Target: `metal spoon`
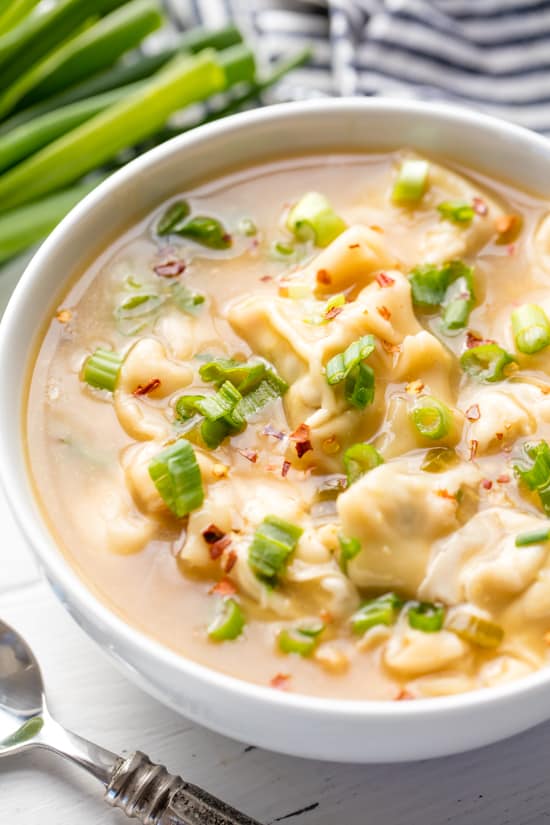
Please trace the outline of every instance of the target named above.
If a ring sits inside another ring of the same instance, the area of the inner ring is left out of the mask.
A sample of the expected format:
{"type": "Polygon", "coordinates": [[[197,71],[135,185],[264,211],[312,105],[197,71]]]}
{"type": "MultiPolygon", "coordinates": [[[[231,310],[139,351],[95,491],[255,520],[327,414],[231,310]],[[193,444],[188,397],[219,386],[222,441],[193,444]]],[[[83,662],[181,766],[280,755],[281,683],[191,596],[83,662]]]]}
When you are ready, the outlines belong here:
{"type": "Polygon", "coordinates": [[[121,757],[84,739],[60,726],[49,714],[46,704],[40,668],[31,650],[23,638],[4,622],[0,621],[0,757],[15,754],[36,747],[53,751],[85,769],[104,785],[106,802],[146,825],[260,825],[256,821],[232,808],[203,790],[168,773],[164,767],[152,763],[144,754],[137,751],[127,758],[121,757]]]}

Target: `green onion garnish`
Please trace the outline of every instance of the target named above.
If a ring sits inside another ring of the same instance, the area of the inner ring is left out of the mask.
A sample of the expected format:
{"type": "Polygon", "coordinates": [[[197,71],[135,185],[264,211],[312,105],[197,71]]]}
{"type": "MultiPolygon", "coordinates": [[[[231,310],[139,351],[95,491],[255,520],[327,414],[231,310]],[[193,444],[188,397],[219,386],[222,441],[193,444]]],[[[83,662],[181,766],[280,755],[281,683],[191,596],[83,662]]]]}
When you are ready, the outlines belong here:
{"type": "Polygon", "coordinates": [[[374,401],[375,393],[375,375],[373,369],[366,364],[360,363],[356,368],[352,370],[346,378],[345,385],[345,398],[351,405],[359,409],[363,409],[374,401]]]}
{"type": "Polygon", "coordinates": [[[506,378],[505,368],[514,362],[514,358],[497,344],[491,343],[486,343],[466,350],[462,355],[460,359],[460,365],[463,371],[477,381],[490,383],[500,381],[506,378]]]}
{"type": "Polygon", "coordinates": [[[254,221],[250,218],[242,218],[238,223],[237,230],[239,234],[249,237],[255,236],[258,232],[258,229],[254,221]]]}
{"type": "Polygon", "coordinates": [[[383,458],[373,445],[366,443],[356,443],[350,447],[344,452],[343,459],[347,477],[348,486],[352,484],[369,471],[383,463],[383,458]]]}
{"type": "Polygon", "coordinates": [[[141,293],[133,294],[123,299],[116,309],[115,314],[116,318],[120,320],[130,320],[147,316],[155,312],[163,302],[163,298],[157,293],[141,293]]]}
{"type": "Polygon", "coordinates": [[[240,636],[245,625],[245,618],[240,606],[235,599],[229,598],[223,600],[215,617],[208,627],[208,634],[209,638],[217,642],[233,640],[240,636]]]}
{"type": "Polygon", "coordinates": [[[363,635],[369,629],[378,625],[390,626],[394,624],[398,613],[404,602],[394,593],[390,592],[377,598],[368,601],[361,606],[352,616],[350,620],[353,633],[359,635],[363,635]]]}
{"type": "Polygon", "coordinates": [[[538,493],[540,503],[546,515],[550,516],[550,447],[545,440],[540,442],[528,443],[523,446],[523,455],[514,466],[514,471],[527,487],[533,492],[538,493]]]}
{"type": "Polygon", "coordinates": [[[447,436],[453,425],[453,417],[450,409],[444,404],[434,397],[426,395],[419,398],[410,414],[413,424],[421,436],[435,440],[443,438],[447,436]]]}
{"type": "Polygon", "coordinates": [[[445,616],[445,610],[444,606],[426,602],[415,602],[408,610],[407,614],[410,627],[417,630],[428,633],[437,632],[442,628],[445,616]]]}
{"type": "Polygon", "coordinates": [[[171,284],[171,293],[172,301],[179,310],[187,314],[193,315],[197,314],[197,310],[206,300],[203,294],[192,290],[184,284],[178,283],[171,284]]]}
{"type": "Polygon", "coordinates": [[[202,504],[204,497],[201,474],[193,448],[189,442],[184,439],[179,439],[155,456],[149,463],[149,474],[162,498],[171,512],[179,518],[183,517],[202,504]]]}
{"type": "Polygon", "coordinates": [[[159,220],[156,227],[156,233],[160,236],[164,236],[176,232],[180,225],[190,214],[190,208],[189,203],[185,200],[177,200],[167,208],[159,220]]]}
{"type": "Polygon", "coordinates": [[[550,343],[550,321],[542,308],[535,304],[524,304],[513,311],[511,316],[512,328],[517,349],[524,354],[533,354],[547,347],[550,343]]]}
{"type": "Polygon", "coordinates": [[[413,204],[419,202],[427,189],[429,170],[429,163],[422,160],[405,160],[400,167],[397,178],[394,184],[392,192],[392,200],[399,204],[413,204]]]}
{"type": "Polygon", "coordinates": [[[89,385],[99,389],[107,390],[111,392],[115,390],[117,381],[121,366],[124,360],[122,356],[115,352],[101,348],[98,348],[93,354],[88,357],[84,363],[82,373],[82,379],[89,385]]]}
{"type": "Polygon", "coordinates": [[[334,385],[344,380],[354,368],[371,355],[375,348],[375,340],[373,335],[366,335],[349,345],[345,351],[334,356],[329,360],[326,366],[326,377],[329,385],[334,385]]]}
{"type": "Polygon", "coordinates": [[[231,237],[227,232],[222,224],[218,219],[202,216],[196,216],[174,229],[174,233],[182,237],[188,238],[205,247],[217,250],[223,250],[231,247],[232,243],[231,237]]]}
{"type": "Polygon", "coordinates": [[[273,515],[265,517],[263,521],[256,530],[249,549],[248,560],[250,566],[257,577],[271,584],[275,584],[278,577],[284,568],[288,558],[295,549],[303,532],[302,528],[285,521],[273,515]]]}
{"type": "Polygon", "coordinates": [[[475,300],[472,268],[460,261],[456,260],[440,266],[433,264],[426,264],[415,267],[409,274],[413,303],[423,309],[428,310],[442,307],[443,311],[442,322],[443,330],[448,333],[465,327],[475,300]]]}
{"type": "Polygon", "coordinates": [[[200,435],[205,445],[210,449],[215,449],[229,436],[236,434],[236,431],[223,419],[212,421],[205,419],[200,426],[200,435]]]}
{"type": "Polygon", "coordinates": [[[289,212],[287,220],[287,227],[299,241],[313,240],[318,247],[325,247],[330,243],[347,228],[345,221],[336,214],[327,198],[318,192],[311,192],[304,195],[289,212]]]}
{"type": "Polygon", "coordinates": [[[447,288],[449,284],[449,274],[446,266],[440,267],[434,264],[424,264],[416,267],[410,272],[408,276],[411,288],[413,303],[418,306],[428,308],[436,308],[440,306],[444,299],[447,288]]]}
{"type": "Polygon", "coordinates": [[[529,546],[535,544],[544,543],[550,540],[550,525],[545,526],[531,531],[527,531],[516,536],[515,543],[517,547],[529,546]]]}
{"type": "Polygon", "coordinates": [[[235,413],[238,417],[248,421],[260,411],[263,407],[285,394],[288,389],[288,384],[273,371],[268,369],[265,373],[265,377],[256,388],[244,395],[235,408],[235,413]]]}
{"type": "Polygon", "coordinates": [[[479,647],[487,649],[493,649],[499,646],[504,636],[503,630],[500,626],[493,622],[464,610],[458,609],[449,615],[445,623],[445,629],[454,633],[460,638],[479,647]]]}
{"type": "Polygon", "coordinates": [[[472,204],[464,201],[446,201],[439,204],[437,208],[443,218],[457,224],[467,224],[471,222],[475,215],[475,210],[472,204]]]}
{"type": "Polygon", "coordinates": [[[264,363],[244,363],[236,361],[232,359],[215,359],[202,364],[199,370],[200,377],[206,382],[212,382],[218,387],[226,381],[230,381],[239,391],[242,395],[250,391],[256,388],[264,376],[266,371],[266,367],[264,363]]]}
{"type": "Polygon", "coordinates": [[[347,572],[348,562],[357,556],[361,551],[361,542],[355,537],[348,538],[339,534],[338,539],[340,547],[340,554],[339,561],[341,569],[345,573],[347,572]]]}
{"type": "Polygon", "coordinates": [[[324,625],[321,623],[311,627],[302,627],[282,630],[277,637],[279,649],[286,654],[294,653],[304,657],[310,656],[315,649],[318,643],[318,638],[324,629],[324,625]]]}
{"type": "Polygon", "coordinates": [[[421,465],[421,470],[426,472],[437,473],[444,472],[456,465],[459,461],[459,457],[454,449],[447,447],[437,447],[428,450],[421,465]]]}

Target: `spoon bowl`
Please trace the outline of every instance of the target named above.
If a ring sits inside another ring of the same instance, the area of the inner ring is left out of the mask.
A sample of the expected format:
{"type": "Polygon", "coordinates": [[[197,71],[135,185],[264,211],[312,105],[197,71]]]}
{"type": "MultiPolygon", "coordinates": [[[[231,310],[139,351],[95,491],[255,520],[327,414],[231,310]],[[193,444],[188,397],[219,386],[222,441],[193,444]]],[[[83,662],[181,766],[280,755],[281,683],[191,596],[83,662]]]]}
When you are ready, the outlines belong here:
{"type": "Polygon", "coordinates": [[[18,752],[29,746],[31,742],[40,732],[43,726],[43,713],[45,708],[43,686],[41,671],[32,651],[25,641],[10,627],[0,620],[0,756],[18,752]]]}

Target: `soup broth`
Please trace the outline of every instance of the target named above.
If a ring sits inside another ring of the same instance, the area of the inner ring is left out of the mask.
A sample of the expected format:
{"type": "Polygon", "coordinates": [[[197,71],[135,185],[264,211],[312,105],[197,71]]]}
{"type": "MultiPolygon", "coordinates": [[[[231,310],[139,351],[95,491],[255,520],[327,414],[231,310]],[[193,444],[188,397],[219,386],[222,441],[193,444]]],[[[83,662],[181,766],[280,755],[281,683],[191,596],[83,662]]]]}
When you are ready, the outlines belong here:
{"type": "Polygon", "coordinates": [[[234,173],[178,194],[113,243],[70,287],[44,335],[32,374],[26,420],[30,469],[40,502],[62,551],[91,589],[127,622],[183,656],[250,682],[301,693],[352,699],[413,699],[461,692],[512,680],[547,665],[550,637],[550,320],[550,225],[546,202],[468,171],[403,153],[297,157],[234,173]]]}

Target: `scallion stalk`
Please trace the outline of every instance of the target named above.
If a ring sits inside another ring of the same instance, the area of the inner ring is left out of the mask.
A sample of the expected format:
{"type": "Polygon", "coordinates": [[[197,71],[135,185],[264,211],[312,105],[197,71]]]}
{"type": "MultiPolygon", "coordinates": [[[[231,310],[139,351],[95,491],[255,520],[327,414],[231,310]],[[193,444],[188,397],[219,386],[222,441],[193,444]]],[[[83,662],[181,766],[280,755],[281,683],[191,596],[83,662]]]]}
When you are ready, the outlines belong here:
{"type": "Polygon", "coordinates": [[[287,227],[292,234],[301,241],[313,240],[316,245],[324,248],[346,229],[346,222],[338,216],[325,196],[316,192],[308,192],[291,208],[287,220],[287,227]]]}
{"type": "Polygon", "coordinates": [[[123,361],[123,357],[117,353],[103,348],[98,348],[93,354],[88,357],[84,363],[81,375],[83,380],[89,385],[98,389],[106,390],[110,392],[114,392],[123,361]]]}
{"type": "Polygon", "coordinates": [[[548,525],[534,530],[524,532],[516,536],[515,543],[516,547],[521,547],[548,542],[550,539],[550,526],[548,525]]]}
{"type": "Polygon", "coordinates": [[[204,499],[204,494],[200,469],[192,445],[184,439],[179,439],[155,456],[149,463],[149,474],[159,494],[169,509],[176,517],[181,518],[201,506],[204,499]]]}
{"type": "Polygon", "coordinates": [[[541,505],[546,515],[550,517],[550,447],[546,441],[543,440],[524,444],[522,456],[514,463],[514,470],[516,474],[527,487],[531,491],[537,494],[541,505]]]}
{"type": "Polygon", "coordinates": [[[220,221],[215,218],[204,216],[194,216],[184,223],[179,224],[170,231],[184,238],[192,240],[201,245],[211,249],[220,250],[228,249],[232,245],[232,241],[231,237],[220,221]]]}
{"type": "Polygon", "coordinates": [[[444,404],[433,396],[426,395],[419,398],[411,412],[411,419],[416,429],[421,436],[433,440],[437,440],[446,437],[452,428],[453,424],[453,418],[450,409],[444,404]]]}
{"type": "Polygon", "coordinates": [[[363,409],[368,405],[373,403],[375,395],[375,375],[373,370],[368,364],[360,363],[346,376],[344,395],[349,404],[359,409],[363,409]]]}
{"type": "Polygon", "coordinates": [[[445,629],[451,631],[461,639],[484,649],[494,649],[498,647],[502,641],[504,636],[504,632],[502,628],[495,623],[480,616],[477,616],[466,609],[456,608],[447,618],[445,622],[445,629]]]}
{"type": "Polygon", "coordinates": [[[463,371],[477,381],[493,383],[506,379],[506,369],[510,364],[514,363],[514,358],[497,344],[491,343],[487,343],[465,350],[460,359],[460,365],[463,371]]]}
{"type": "Polygon", "coordinates": [[[348,563],[358,555],[361,551],[361,542],[355,537],[351,537],[349,538],[339,534],[338,538],[340,549],[339,561],[340,567],[344,573],[347,573],[348,563]]]}
{"type": "Polygon", "coordinates": [[[285,566],[289,557],[294,551],[303,532],[301,528],[273,515],[265,516],[263,521],[256,530],[249,549],[248,560],[249,565],[256,576],[267,583],[276,584],[277,580],[285,566]]]}
{"type": "Polygon", "coordinates": [[[321,624],[312,628],[304,627],[285,629],[278,634],[277,640],[280,651],[286,654],[296,654],[305,657],[310,656],[314,651],[318,643],[320,635],[325,627],[321,624]]]}
{"type": "Polygon", "coordinates": [[[375,340],[373,335],[366,335],[349,345],[345,351],[337,354],[330,359],[326,366],[326,377],[329,385],[334,385],[339,383],[344,380],[355,367],[361,362],[365,360],[374,352],[375,346],[375,340]]]}
{"type": "Polygon", "coordinates": [[[536,304],[525,304],[513,310],[511,317],[512,329],[517,349],[523,354],[533,354],[547,347],[550,343],[550,322],[544,310],[536,304]]]}
{"type": "Polygon", "coordinates": [[[347,449],[344,453],[343,459],[347,477],[348,486],[352,484],[368,472],[383,463],[383,458],[373,445],[366,443],[356,443],[347,449]]]}
{"type": "Polygon", "coordinates": [[[437,632],[442,629],[445,616],[445,608],[441,605],[425,602],[416,602],[411,605],[407,612],[408,621],[411,628],[427,633],[437,632]]]}
{"type": "Polygon", "coordinates": [[[394,593],[390,592],[364,603],[352,616],[350,620],[353,633],[358,635],[362,635],[371,628],[379,625],[390,626],[394,624],[400,609],[403,605],[403,601],[394,593]]]}
{"type": "Polygon", "coordinates": [[[3,5],[0,9],[0,37],[18,24],[41,0],[10,0],[4,9],[3,5]]]}
{"type": "Polygon", "coordinates": [[[419,202],[422,198],[427,188],[429,173],[429,162],[422,160],[405,160],[400,167],[397,178],[394,184],[392,192],[392,199],[395,203],[407,205],[413,205],[419,202]]]}
{"type": "Polygon", "coordinates": [[[475,216],[475,210],[472,204],[465,201],[445,201],[438,205],[437,209],[443,218],[457,224],[469,224],[475,216]]]}
{"type": "Polygon", "coordinates": [[[264,377],[267,368],[263,362],[255,363],[244,363],[229,359],[217,359],[204,363],[199,369],[200,376],[204,381],[213,383],[218,387],[226,381],[230,381],[239,391],[243,395],[256,388],[264,377]]]}

